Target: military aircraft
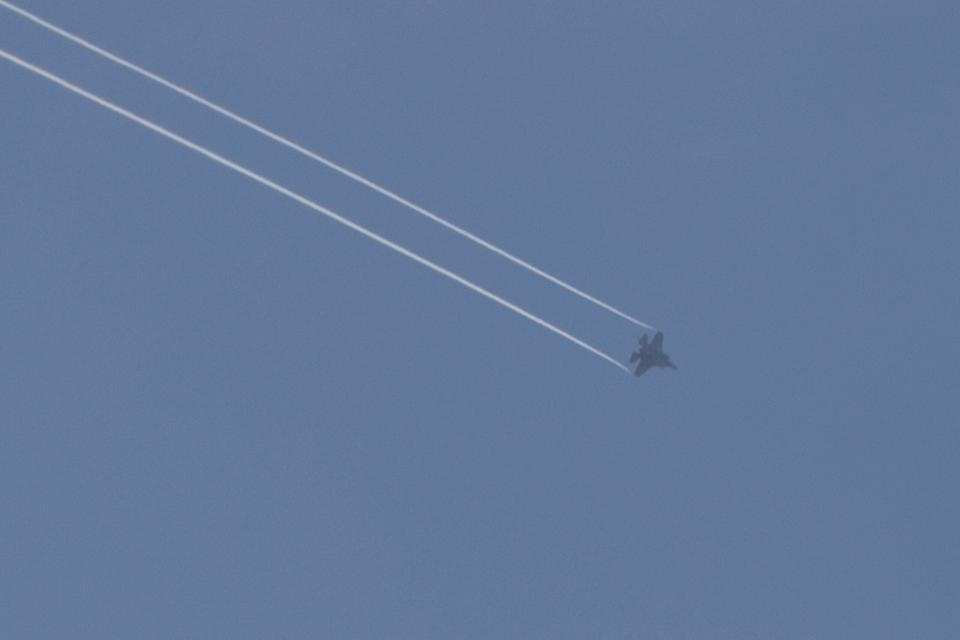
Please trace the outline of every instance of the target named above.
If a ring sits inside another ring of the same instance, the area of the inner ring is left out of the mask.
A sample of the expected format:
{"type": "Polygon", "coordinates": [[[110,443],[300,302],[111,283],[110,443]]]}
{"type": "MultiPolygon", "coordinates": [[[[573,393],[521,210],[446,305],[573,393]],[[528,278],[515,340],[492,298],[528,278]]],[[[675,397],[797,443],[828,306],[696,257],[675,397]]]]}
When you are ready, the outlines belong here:
{"type": "Polygon", "coordinates": [[[635,373],[636,376],[641,376],[652,367],[668,368],[677,369],[668,356],[662,349],[664,336],[662,332],[658,331],[652,341],[648,341],[648,337],[646,334],[639,338],[640,349],[631,353],[630,362],[632,363],[639,360],[635,373]]]}

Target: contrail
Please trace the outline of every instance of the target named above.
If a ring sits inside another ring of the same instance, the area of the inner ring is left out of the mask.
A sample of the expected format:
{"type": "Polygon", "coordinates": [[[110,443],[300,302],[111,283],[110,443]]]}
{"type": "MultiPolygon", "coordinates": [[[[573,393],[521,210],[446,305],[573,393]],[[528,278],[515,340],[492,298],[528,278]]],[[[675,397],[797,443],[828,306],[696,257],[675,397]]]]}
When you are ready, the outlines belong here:
{"type": "Polygon", "coordinates": [[[368,179],[326,158],[191,91],[100,47],[5,0],[0,0],[1,6],[113,62],[129,69],[264,136],[332,169],[460,235],[582,298],[614,314],[646,329],[655,330],[652,326],[641,321],[611,305],[606,303],[486,240],[368,179]]]}
{"type": "Polygon", "coordinates": [[[334,220],[460,284],[559,335],[628,373],[629,369],[607,354],[543,319],[463,277],[364,227],[258,174],[156,124],[16,56],[0,48],[1,57],[70,91],[143,126],[216,162],[334,220]]]}

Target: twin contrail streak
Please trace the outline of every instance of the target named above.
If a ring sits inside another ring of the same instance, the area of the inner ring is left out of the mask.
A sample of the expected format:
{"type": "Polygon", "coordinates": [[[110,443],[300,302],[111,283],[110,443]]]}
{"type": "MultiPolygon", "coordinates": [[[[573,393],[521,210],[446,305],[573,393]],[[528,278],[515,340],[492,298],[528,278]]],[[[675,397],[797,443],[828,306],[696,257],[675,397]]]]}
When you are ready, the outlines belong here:
{"type": "Polygon", "coordinates": [[[579,289],[490,242],[348,169],[211,101],[96,45],[5,0],[0,0],[1,6],[115,63],[133,71],[264,136],[332,169],[460,235],[537,275],[598,306],[639,326],[653,330],[653,327],[579,289]]]}
{"type": "Polygon", "coordinates": [[[404,247],[391,241],[327,208],[205,148],[115,104],[67,81],[0,48],[0,57],[5,59],[66,89],[198,153],[299,203],[350,228],[509,309],[535,323],[557,334],[628,373],[629,369],[607,354],[541,318],[455,273],[442,267],[404,247]]]}

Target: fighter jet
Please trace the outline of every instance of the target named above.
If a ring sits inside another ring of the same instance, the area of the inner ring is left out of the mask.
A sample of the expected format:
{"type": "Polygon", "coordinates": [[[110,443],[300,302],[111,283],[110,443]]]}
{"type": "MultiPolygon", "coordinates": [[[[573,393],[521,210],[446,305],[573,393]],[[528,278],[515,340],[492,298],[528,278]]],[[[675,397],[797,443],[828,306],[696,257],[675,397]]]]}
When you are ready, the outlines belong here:
{"type": "Polygon", "coordinates": [[[635,373],[636,376],[642,376],[649,368],[654,367],[678,369],[670,360],[668,354],[664,353],[662,349],[664,336],[662,332],[658,331],[652,341],[648,342],[648,337],[646,334],[639,338],[640,349],[632,353],[630,359],[631,364],[639,360],[635,373]]]}

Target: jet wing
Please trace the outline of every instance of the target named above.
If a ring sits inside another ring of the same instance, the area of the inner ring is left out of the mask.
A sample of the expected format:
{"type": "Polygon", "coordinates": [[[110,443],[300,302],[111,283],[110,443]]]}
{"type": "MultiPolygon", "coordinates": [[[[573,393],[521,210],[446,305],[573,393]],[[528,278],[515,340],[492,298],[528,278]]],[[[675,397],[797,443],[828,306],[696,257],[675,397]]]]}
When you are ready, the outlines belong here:
{"type": "Polygon", "coordinates": [[[640,376],[644,374],[652,365],[648,362],[641,362],[637,367],[635,371],[635,376],[640,376]]]}
{"type": "Polygon", "coordinates": [[[658,351],[662,351],[664,336],[663,332],[658,331],[655,336],[651,344],[652,348],[658,351]]]}
{"type": "Polygon", "coordinates": [[[641,355],[639,352],[633,352],[630,357],[630,362],[632,363],[639,359],[640,359],[641,355]]]}

